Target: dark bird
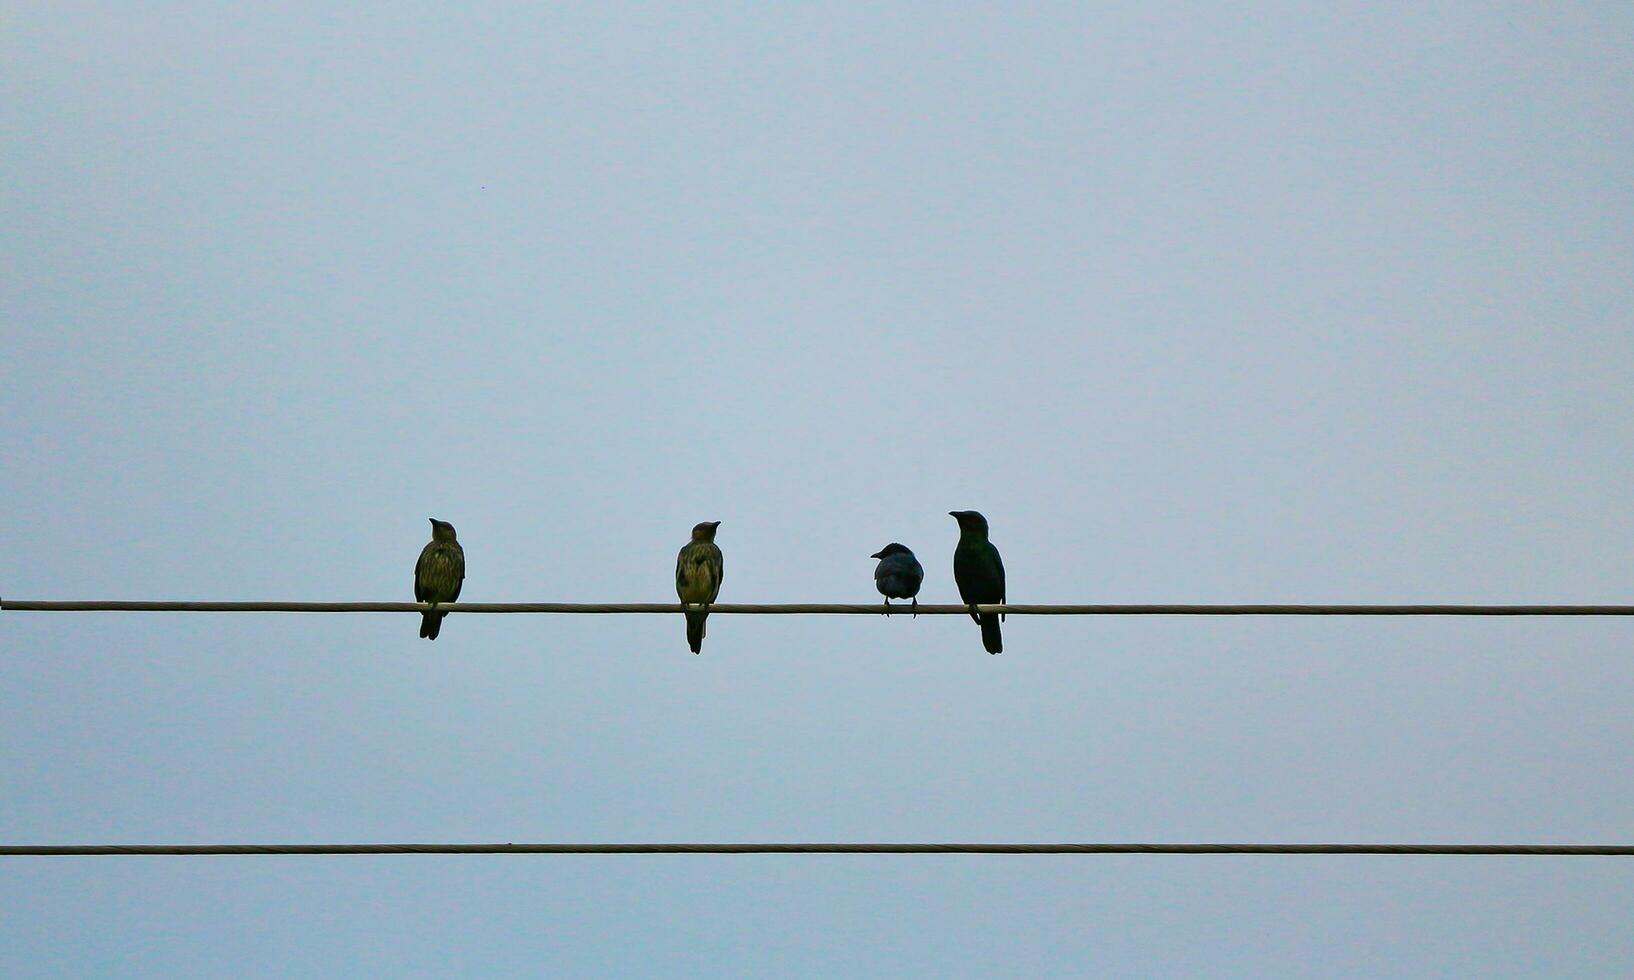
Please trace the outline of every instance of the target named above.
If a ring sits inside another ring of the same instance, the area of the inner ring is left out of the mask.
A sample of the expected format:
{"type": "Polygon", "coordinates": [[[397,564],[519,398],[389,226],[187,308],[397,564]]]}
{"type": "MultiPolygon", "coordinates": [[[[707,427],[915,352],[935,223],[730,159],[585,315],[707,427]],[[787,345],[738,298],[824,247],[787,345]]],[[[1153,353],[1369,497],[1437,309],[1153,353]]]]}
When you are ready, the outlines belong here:
{"type": "Polygon", "coordinates": [[[688,642],[693,653],[699,654],[705,634],[705,622],[708,615],[708,606],[714,602],[720,590],[723,574],[723,555],[714,541],[720,521],[698,523],[692,530],[691,539],[679,552],[676,567],[676,582],[677,594],[683,604],[702,604],[704,609],[696,611],[689,609],[685,611],[688,642]]]}
{"type": "Polygon", "coordinates": [[[1001,604],[1006,602],[1005,573],[998,550],[990,543],[987,519],[973,510],[948,512],[959,522],[960,540],[954,552],[954,577],[962,600],[969,606],[971,618],[980,624],[984,647],[991,655],[1003,652],[999,614],[989,613],[977,614],[973,606],[979,604],[1001,604]]]}
{"type": "MultiPolygon", "coordinates": [[[[457,600],[465,577],[465,561],[462,546],[457,542],[455,528],[449,523],[432,518],[432,540],[422,549],[415,568],[414,592],[417,601],[435,604],[457,600]]],[[[441,621],[448,613],[424,612],[419,636],[435,641],[439,635],[441,621]]]]}
{"type": "Polygon", "coordinates": [[[884,615],[890,615],[889,598],[912,599],[913,616],[917,615],[917,594],[924,578],[924,570],[912,551],[902,544],[893,542],[869,557],[880,559],[874,574],[877,589],[885,598],[884,615]]]}

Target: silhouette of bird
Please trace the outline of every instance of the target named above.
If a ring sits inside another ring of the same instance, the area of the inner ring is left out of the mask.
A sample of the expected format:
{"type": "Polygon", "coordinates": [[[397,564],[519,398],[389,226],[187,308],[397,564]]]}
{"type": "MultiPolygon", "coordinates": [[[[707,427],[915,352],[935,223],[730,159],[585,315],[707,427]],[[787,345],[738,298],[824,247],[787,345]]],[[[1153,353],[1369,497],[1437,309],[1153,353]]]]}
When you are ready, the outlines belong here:
{"type": "Polygon", "coordinates": [[[971,618],[980,624],[984,647],[991,655],[1003,652],[999,615],[991,613],[976,614],[974,605],[1005,603],[1006,597],[1004,568],[998,551],[988,539],[989,531],[987,520],[980,513],[973,511],[948,512],[959,522],[960,540],[954,552],[954,577],[962,600],[969,606],[971,618]]]}
{"type": "Polygon", "coordinates": [[[893,542],[869,557],[880,559],[874,573],[877,590],[885,597],[884,614],[890,615],[889,598],[903,598],[912,600],[913,615],[917,615],[917,594],[924,578],[924,570],[912,551],[902,544],[893,542]]]}
{"type": "Polygon", "coordinates": [[[690,648],[695,655],[701,652],[709,606],[718,597],[723,575],[723,554],[714,541],[720,521],[698,523],[692,530],[691,539],[679,552],[676,567],[676,589],[682,604],[701,604],[705,607],[700,611],[686,610],[687,636],[690,648]]]}
{"type": "MultiPolygon", "coordinates": [[[[415,568],[414,592],[417,601],[435,604],[455,601],[459,596],[465,574],[465,560],[462,546],[457,542],[455,528],[449,523],[432,518],[432,540],[422,549],[415,568]]],[[[439,636],[441,621],[448,613],[424,612],[419,636],[434,641],[439,636]]]]}

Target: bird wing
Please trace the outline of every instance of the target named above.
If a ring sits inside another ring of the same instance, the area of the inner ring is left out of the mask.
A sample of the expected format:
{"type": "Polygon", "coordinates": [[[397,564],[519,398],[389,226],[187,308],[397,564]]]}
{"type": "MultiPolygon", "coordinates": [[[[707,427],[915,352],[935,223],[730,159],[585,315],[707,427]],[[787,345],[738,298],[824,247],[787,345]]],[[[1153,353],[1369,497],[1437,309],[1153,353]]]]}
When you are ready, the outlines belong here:
{"type": "MultiPolygon", "coordinates": [[[[999,596],[998,603],[1007,605],[1007,593],[1004,567],[998,550],[990,544],[989,547],[997,574],[999,596]]],[[[1006,617],[1001,614],[1000,618],[1002,622],[1006,617]]]]}
{"type": "Polygon", "coordinates": [[[1003,568],[996,549],[989,544],[979,543],[968,545],[962,543],[955,549],[954,562],[955,579],[961,599],[968,604],[988,604],[1002,600],[1005,591],[1003,568]]]}
{"type": "Polygon", "coordinates": [[[875,571],[876,586],[883,592],[889,589],[888,595],[906,598],[916,594],[923,580],[923,567],[912,554],[898,553],[879,561],[875,571]]]}
{"type": "Polygon", "coordinates": [[[456,601],[462,588],[466,572],[465,558],[462,546],[455,542],[449,549],[454,566],[454,580],[450,596],[448,601],[456,601]]]}
{"type": "Polygon", "coordinates": [[[911,595],[916,595],[923,582],[924,576],[924,569],[920,562],[914,557],[909,555],[904,563],[903,574],[906,585],[911,595]]]}
{"type": "Polygon", "coordinates": [[[427,570],[430,558],[436,546],[434,541],[424,546],[416,562],[414,581],[414,592],[416,601],[427,601],[427,570]]]}
{"type": "Polygon", "coordinates": [[[709,542],[690,542],[678,555],[676,574],[677,593],[683,602],[702,602],[713,603],[718,595],[723,577],[723,559],[719,547],[709,542]]]}
{"type": "Polygon", "coordinates": [[[447,545],[437,542],[431,542],[423,550],[416,565],[415,584],[415,594],[417,601],[451,602],[457,598],[462,587],[465,570],[463,551],[458,545],[447,545]]]}
{"type": "Polygon", "coordinates": [[[717,545],[711,542],[708,546],[708,551],[705,557],[708,567],[711,580],[711,585],[709,602],[713,603],[718,596],[724,576],[724,563],[723,554],[717,545]]]}

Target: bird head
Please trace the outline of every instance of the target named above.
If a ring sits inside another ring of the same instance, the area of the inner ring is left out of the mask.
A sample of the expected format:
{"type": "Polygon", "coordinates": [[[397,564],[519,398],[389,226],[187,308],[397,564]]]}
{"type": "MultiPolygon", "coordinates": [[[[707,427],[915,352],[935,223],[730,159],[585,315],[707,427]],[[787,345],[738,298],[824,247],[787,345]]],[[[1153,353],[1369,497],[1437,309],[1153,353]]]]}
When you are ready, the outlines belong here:
{"type": "Polygon", "coordinates": [[[953,511],[948,513],[956,519],[962,532],[978,533],[985,536],[988,532],[988,523],[984,516],[978,512],[971,510],[969,511],[953,511]]]}
{"type": "Polygon", "coordinates": [[[691,540],[696,541],[714,541],[716,534],[716,529],[720,526],[720,521],[698,523],[691,531],[691,540]]]}
{"type": "Polygon", "coordinates": [[[893,542],[886,546],[878,552],[870,556],[872,558],[881,559],[898,554],[905,554],[912,555],[911,550],[902,544],[893,542]]]}
{"type": "Polygon", "coordinates": [[[456,538],[455,528],[450,523],[433,518],[429,518],[432,528],[433,541],[442,542],[454,542],[456,538]]]}

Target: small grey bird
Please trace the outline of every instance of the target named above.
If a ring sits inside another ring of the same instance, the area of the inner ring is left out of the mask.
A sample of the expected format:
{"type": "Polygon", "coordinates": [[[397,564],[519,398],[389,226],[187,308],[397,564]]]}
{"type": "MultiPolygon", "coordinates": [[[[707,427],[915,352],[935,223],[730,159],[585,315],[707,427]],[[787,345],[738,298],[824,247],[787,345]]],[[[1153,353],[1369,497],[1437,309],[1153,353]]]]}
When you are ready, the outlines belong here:
{"type": "Polygon", "coordinates": [[[723,554],[714,541],[720,521],[698,523],[692,530],[691,539],[679,552],[675,571],[677,594],[683,604],[703,604],[702,611],[686,610],[687,636],[690,648],[695,655],[701,652],[709,606],[718,596],[723,576],[723,554]]]}
{"type": "MultiPolygon", "coordinates": [[[[459,597],[465,573],[465,560],[462,547],[457,541],[455,528],[449,523],[431,517],[432,539],[422,550],[415,567],[414,595],[417,601],[431,603],[453,602],[459,597]]],[[[448,613],[424,612],[419,636],[434,641],[439,636],[441,621],[448,613]]]]}
{"type": "Polygon", "coordinates": [[[903,544],[892,542],[871,557],[879,560],[874,575],[877,589],[885,597],[884,614],[890,615],[889,598],[903,598],[912,600],[913,615],[917,615],[917,594],[923,582],[924,570],[912,551],[903,544]]]}
{"type": "Polygon", "coordinates": [[[980,513],[973,511],[948,512],[959,522],[961,536],[954,553],[954,577],[962,600],[971,607],[970,616],[980,624],[984,647],[991,655],[1003,652],[999,615],[990,613],[977,614],[973,607],[978,604],[1001,604],[1006,602],[1005,573],[999,553],[989,540],[988,522],[980,513]]]}

